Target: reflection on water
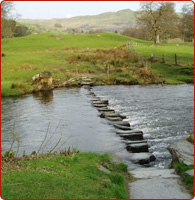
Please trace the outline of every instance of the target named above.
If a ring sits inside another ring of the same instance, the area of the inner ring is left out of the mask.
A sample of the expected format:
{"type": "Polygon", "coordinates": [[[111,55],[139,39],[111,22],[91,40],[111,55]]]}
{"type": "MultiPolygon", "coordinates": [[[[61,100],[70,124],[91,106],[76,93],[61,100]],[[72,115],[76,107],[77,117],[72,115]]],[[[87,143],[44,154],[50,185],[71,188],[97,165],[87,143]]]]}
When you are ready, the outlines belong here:
{"type": "MultiPolygon", "coordinates": [[[[106,152],[112,152],[122,157],[132,169],[133,164],[129,162],[129,153],[125,148],[125,142],[119,136],[115,134],[115,128],[107,124],[106,120],[99,117],[99,112],[95,108],[91,106],[90,99],[85,89],[74,88],[76,89],[60,89],[43,93],[38,93],[31,95],[26,95],[19,98],[10,98],[2,99],[1,104],[1,115],[2,151],[9,149],[12,139],[10,132],[15,123],[15,130],[22,139],[22,143],[19,154],[22,155],[24,149],[27,154],[38,150],[47,133],[46,144],[44,151],[51,150],[62,136],[61,144],[61,149],[72,147],[78,148],[81,151],[90,151],[103,153],[106,152]]],[[[133,128],[142,130],[146,139],[148,139],[151,146],[150,151],[154,152],[157,158],[155,165],[161,167],[167,167],[170,162],[170,155],[166,149],[168,145],[188,135],[189,131],[193,130],[193,85],[181,85],[179,86],[108,86],[96,87],[92,90],[104,99],[109,99],[110,107],[126,115],[133,128]]],[[[14,148],[18,148],[15,144],[14,148]]]]}
{"type": "Polygon", "coordinates": [[[48,90],[50,91],[37,92],[33,94],[34,97],[38,99],[42,100],[43,103],[47,103],[48,102],[53,101],[53,90],[48,90]]]}

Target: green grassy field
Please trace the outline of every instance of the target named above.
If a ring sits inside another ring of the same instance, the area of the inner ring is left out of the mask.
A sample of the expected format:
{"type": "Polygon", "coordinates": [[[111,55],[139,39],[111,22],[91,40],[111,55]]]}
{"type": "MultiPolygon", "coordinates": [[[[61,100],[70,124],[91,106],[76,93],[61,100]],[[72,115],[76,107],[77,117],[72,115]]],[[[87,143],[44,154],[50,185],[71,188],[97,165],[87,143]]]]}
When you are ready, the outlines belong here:
{"type": "MultiPolygon", "coordinates": [[[[164,65],[157,63],[153,63],[150,69],[140,65],[135,55],[125,50],[127,40],[133,40],[135,43],[142,44],[135,47],[137,52],[144,56],[150,55],[151,51],[156,53],[154,55],[169,54],[173,55],[176,53],[179,55],[193,59],[193,46],[189,43],[185,45],[181,43],[179,47],[175,47],[175,44],[170,44],[158,46],[151,46],[151,42],[131,38],[118,34],[110,33],[70,35],[66,34],[55,34],[46,33],[42,34],[39,34],[16,38],[4,39],[2,41],[2,53],[6,55],[2,57],[1,64],[1,95],[6,96],[17,95],[31,92],[35,89],[32,83],[32,77],[35,75],[44,71],[50,71],[55,79],[61,80],[63,82],[73,78],[75,81],[70,84],[77,85],[81,74],[99,75],[95,77],[96,83],[110,84],[147,84],[160,83],[164,81],[169,84],[186,83],[193,83],[193,66],[174,66],[164,65]],[[110,70],[108,75],[106,68],[108,64],[110,70]]],[[[185,59],[181,62],[186,65],[187,61],[185,59]]]]}
{"type": "Polygon", "coordinates": [[[36,156],[27,156],[20,158],[11,158],[2,157],[1,188],[1,197],[5,199],[128,199],[128,191],[125,185],[127,180],[129,182],[129,175],[127,172],[127,167],[124,163],[118,164],[112,163],[110,158],[107,154],[101,155],[93,153],[72,153],[68,156],[60,155],[43,155],[37,158],[36,156]],[[111,172],[110,173],[100,170],[101,165],[111,172]]]}

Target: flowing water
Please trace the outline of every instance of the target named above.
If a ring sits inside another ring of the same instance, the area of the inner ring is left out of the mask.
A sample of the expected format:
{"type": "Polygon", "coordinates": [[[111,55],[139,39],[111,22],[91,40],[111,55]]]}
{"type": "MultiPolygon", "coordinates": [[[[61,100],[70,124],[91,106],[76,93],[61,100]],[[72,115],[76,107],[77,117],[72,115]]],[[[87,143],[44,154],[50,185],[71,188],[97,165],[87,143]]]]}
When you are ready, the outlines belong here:
{"type": "MultiPolygon", "coordinates": [[[[1,144],[2,152],[9,149],[13,140],[13,134],[9,133],[14,129],[21,141],[18,155],[22,155],[24,151],[28,154],[41,148],[40,152],[46,152],[50,150],[59,143],[55,150],[66,149],[69,147],[77,148],[81,151],[90,151],[102,153],[109,152],[119,155],[131,168],[136,167],[129,160],[130,153],[126,151],[125,143],[114,131],[114,127],[108,124],[106,120],[99,117],[99,112],[91,105],[90,101],[91,97],[88,95],[88,91],[83,88],[75,88],[73,89],[61,89],[52,91],[45,93],[40,93],[26,95],[19,98],[3,98],[1,101],[1,144]]],[[[170,162],[171,156],[167,150],[168,146],[176,141],[187,137],[194,129],[194,85],[187,85],[165,86],[153,85],[151,86],[102,86],[94,87],[93,91],[104,99],[108,99],[110,103],[108,107],[113,108],[126,116],[132,127],[143,131],[145,139],[149,140],[150,150],[158,158],[153,164],[154,166],[166,168],[170,162]]],[[[15,143],[12,149],[17,149],[19,143],[15,143]]]]}

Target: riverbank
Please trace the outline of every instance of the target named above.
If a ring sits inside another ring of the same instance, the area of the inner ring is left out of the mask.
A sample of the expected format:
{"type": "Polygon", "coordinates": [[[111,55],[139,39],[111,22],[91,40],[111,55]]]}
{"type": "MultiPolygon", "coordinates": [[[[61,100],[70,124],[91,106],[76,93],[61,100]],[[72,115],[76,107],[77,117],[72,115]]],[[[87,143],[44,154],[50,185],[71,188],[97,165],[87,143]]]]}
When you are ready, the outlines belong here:
{"type": "MultiPolygon", "coordinates": [[[[130,38],[119,34],[110,33],[69,35],[62,34],[58,35],[46,33],[44,34],[40,34],[17,38],[3,39],[2,41],[1,82],[1,96],[15,96],[28,93],[32,93],[34,89],[32,78],[35,75],[45,71],[51,72],[54,79],[54,84],[56,87],[61,86],[66,87],[77,86],[80,81],[83,74],[94,77],[95,85],[117,85],[121,84],[126,85],[135,85],[159,84],[163,83],[170,84],[194,83],[194,70],[193,66],[187,66],[186,61],[178,66],[159,63],[152,63],[151,66],[146,66],[141,63],[136,55],[125,49],[125,45],[128,40],[135,40],[134,38],[130,38]]],[[[193,46],[186,46],[184,44],[177,48],[173,48],[176,44],[170,45],[164,46],[163,44],[161,53],[166,52],[173,54],[179,52],[180,54],[184,53],[188,57],[192,58],[193,46]]],[[[147,46],[139,46],[144,50],[143,54],[145,57],[145,49],[151,50],[150,44],[152,43],[140,40],[136,41],[147,46]]],[[[152,51],[154,51],[156,47],[152,47],[152,51]]],[[[159,45],[157,48],[161,49],[159,45]]]]}
{"type": "Polygon", "coordinates": [[[110,157],[107,154],[101,155],[94,153],[71,153],[63,152],[57,155],[53,154],[46,154],[38,156],[34,155],[26,156],[19,158],[14,157],[2,156],[1,189],[1,197],[5,199],[79,199],[128,199],[128,193],[127,184],[130,179],[130,176],[127,171],[127,166],[122,163],[117,164],[112,162],[110,157]]]}

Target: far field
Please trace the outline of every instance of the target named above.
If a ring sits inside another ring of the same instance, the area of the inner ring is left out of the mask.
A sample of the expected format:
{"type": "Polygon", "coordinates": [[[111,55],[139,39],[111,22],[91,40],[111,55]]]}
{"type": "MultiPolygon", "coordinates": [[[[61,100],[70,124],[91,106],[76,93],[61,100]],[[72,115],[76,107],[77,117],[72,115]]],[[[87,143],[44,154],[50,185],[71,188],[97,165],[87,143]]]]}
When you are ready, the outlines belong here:
{"type": "Polygon", "coordinates": [[[44,71],[50,71],[54,79],[54,84],[64,83],[64,81],[73,80],[69,85],[70,86],[78,84],[81,75],[88,75],[93,76],[97,84],[154,84],[163,82],[169,84],[193,83],[194,79],[194,69],[193,65],[194,57],[194,50],[193,43],[181,44],[166,44],[157,46],[153,46],[151,42],[131,38],[113,33],[88,34],[73,35],[44,33],[17,38],[3,39],[2,42],[1,80],[1,96],[17,95],[31,92],[35,89],[31,82],[33,76],[44,71]],[[141,63],[136,55],[126,50],[126,42],[131,40],[138,54],[143,56],[149,60],[151,53],[154,53],[154,57],[159,57],[159,60],[149,65],[145,65],[145,61],[141,63]],[[177,54],[179,66],[174,66],[174,55],[177,54]],[[160,64],[163,53],[165,58],[166,64],[160,64]]]}

